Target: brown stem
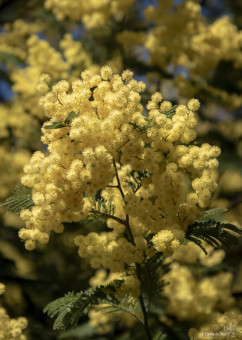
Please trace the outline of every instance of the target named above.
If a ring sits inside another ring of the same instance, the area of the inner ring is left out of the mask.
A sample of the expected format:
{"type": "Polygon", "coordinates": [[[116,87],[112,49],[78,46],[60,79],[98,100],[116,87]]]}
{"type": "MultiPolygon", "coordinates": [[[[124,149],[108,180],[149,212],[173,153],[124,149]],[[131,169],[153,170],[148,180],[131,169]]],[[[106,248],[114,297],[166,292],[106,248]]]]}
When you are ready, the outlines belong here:
{"type": "Polygon", "coordinates": [[[117,152],[124,146],[131,141],[129,139],[121,145],[116,151],[117,152]]]}
{"type": "Polygon", "coordinates": [[[115,160],[113,158],[113,165],[115,169],[116,178],[118,183],[118,184],[117,186],[120,192],[124,202],[125,204],[125,198],[124,193],[122,189],[120,180],[118,174],[118,172],[115,160]]]}
{"type": "MultiPolygon", "coordinates": [[[[152,337],[150,331],[148,319],[148,313],[146,309],[143,296],[141,291],[141,293],[139,297],[140,305],[142,310],[144,321],[144,325],[143,323],[147,336],[148,340],[152,340],[152,337]]],[[[126,229],[128,233],[130,241],[134,246],[136,246],[130,225],[129,219],[129,215],[127,213],[125,223],[126,229]]],[[[126,203],[125,200],[125,196],[121,186],[121,183],[118,174],[117,166],[116,165],[115,160],[113,160],[113,164],[115,169],[117,182],[118,184],[117,186],[123,199],[124,203],[126,203]]],[[[136,263],[136,271],[137,277],[141,282],[141,268],[140,264],[136,263]]]]}

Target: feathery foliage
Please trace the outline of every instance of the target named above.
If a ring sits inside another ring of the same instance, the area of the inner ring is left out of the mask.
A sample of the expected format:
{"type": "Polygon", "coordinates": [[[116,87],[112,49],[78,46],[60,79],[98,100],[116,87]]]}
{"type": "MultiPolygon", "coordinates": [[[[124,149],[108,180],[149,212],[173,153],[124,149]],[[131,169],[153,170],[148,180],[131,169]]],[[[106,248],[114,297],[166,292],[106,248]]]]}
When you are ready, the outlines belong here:
{"type": "Polygon", "coordinates": [[[137,314],[141,314],[141,310],[139,300],[135,298],[128,294],[122,299],[118,299],[118,303],[117,303],[110,301],[106,306],[100,307],[95,310],[100,311],[102,310],[106,312],[106,314],[119,313],[127,313],[136,318],[139,322],[143,323],[143,320],[140,319],[137,314]]]}
{"type": "MultiPolygon", "coordinates": [[[[107,304],[112,304],[119,305],[119,299],[114,296],[115,288],[111,284],[107,284],[109,285],[103,286],[103,285],[94,287],[77,293],[72,292],[68,292],[65,296],[53,301],[44,308],[44,313],[47,313],[50,318],[56,317],[53,327],[54,330],[59,329],[65,329],[70,326],[76,326],[79,320],[82,316],[87,314],[91,308],[95,305],[106,303],[107,304]]],[[[118,280],[117,284],[121,283],[118,280]]]]}
{"type": "Polygon", "coordinates": [[[203,241],[207,243],[216,248],[221,248],[228,247],[233,244],[237,244],[238,240],[237,236],[232,233],[235,233],[240,235],[242,234],[242,230],[232,224],[228,223],[221,223],[222,218],[222,214],[228,210],[226,209],[215,208],[217,209],[212,209],[205,212],[203,217],[195,222],[191,225],[189,225],[186,234],[186,239],[192,241],[196,244],[207,254],[207,252],[203,245],[203,241]]]}
{"type": "MultiPolygon", "coordinates": [[[[139,277],[141,284],[141,292],[143,297],[149,300],[154,297],[160,294],[164,287],[169,283],[164,281],[163,278],[164,275],[169,272],[170,268],[170,263],[164,264],[165,257],[162,252],[157,252],[154,256],[150,258],[146,258],[143,264],[140,265],[139,273],[139,277]]],[[[128,276],[133,275],[137,275],[137,266],[131,266],[126,268],[128,276]]]]}
{"type": "Polygon", "coordinates": [[[223,218],[223,214],[227,212],[229,210],[225,208],[214,208],[209,210],[208,210],[204,212],[204,215],[197,221],[200,222],[208,222],[212,220],[213,221],[218,222],[222,222],[223,218]]]}
{"type": "Polygon", "coordinates": [[[32,198],[31,190],[33,190],[31,188],[21,185],[17,185],[15,190],[14,188],[13,193],[13,195],[7,198],[5,202],[1,204],[0,203],[0,207],[4,206],[8,206],[6,210],[10,213],[15,213],[19,214],[22,210],[27,209],[31,209],[34,205],[32,198]]]}
{"type": "Polygon", "coordinates": [[[167,273],[168,273],[170,269],[170,263],[164,264],[165,257],[164,259],[163,253],[159,252],[158,252],[151,258],[147,258],[143,264],[141,266],[141,287],[142,295],[147,298],[149,299],[160,294],[163,289],[168,283],[163,280],[163,276],[167,273]]]}
{"type": "MultiPolygon", "coordinates": [[[[65,329],[71,326],[76,326],[81,317],[89,312],[93,307],[101,304],[106,306],[97,307],[97,311],[104,310],[107,314],[116,313],[127,313],[136,318],[141,324],[145,323],[141,317],[142,313],[139,299],[134,298],[130,295],[126,295],[123,299],[115,296],[116,289],[120,286],[123,280],[116,280],[105,286],[97,286],[77,293],[71,292],[67,293],[64,297],[58,299],[52,302],[45,307],[44,312],[48,314],[51,318],[56,317],[53,327],[54,330],[59,329],[65,329]]],[[[153,296],[157,296],[167,284],[162,278],[169,270],[169,264],[164,264],[164,259],[163,254],[158,252],[151,258],[146,260],[144,264],[141,266],[139,274],[140,274],[141,286],[142,295],[147,298],[147,304],[153,296]]],[[[135,275],[131,272],[138,270],[134,267],[129,271],[129,275],[135,275]]]]}
{"type": "Polygon", "coordinates": [[[106,200],[102,198],[98,199],[95,197],[93,197],[93,204],[92,211],[88,216],[85,221],[85,223],[90,223],[98,220],[104,223],[105,223],[109,216],[114,216],[115,212],[115,205],[112,203],[113,199],[106,200]]]}

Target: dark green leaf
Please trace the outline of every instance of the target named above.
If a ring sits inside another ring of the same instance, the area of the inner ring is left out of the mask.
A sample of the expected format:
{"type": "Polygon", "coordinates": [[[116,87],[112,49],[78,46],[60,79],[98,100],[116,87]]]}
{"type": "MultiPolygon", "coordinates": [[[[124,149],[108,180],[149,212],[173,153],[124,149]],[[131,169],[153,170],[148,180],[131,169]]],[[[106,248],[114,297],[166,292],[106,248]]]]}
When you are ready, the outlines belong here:
{"type": "Polygon", "coordinates": [[[67,126],[62,123],[63,122],[57,121],[56,123],[55,121],[52,125],[48,125],[43,128],[46,129],[57,129],[62,128],[67,126]]]}
{"type": "Polygon", "coordinates": [[[178,106],[179,105],[174,105],[172,108],[163,113],[164,114],[169,118],[173,118],[171,117],[176,113],[176,109],[178,106]]]}
{"type": "Polygon", "coordinates": [[[54,330],[59,329],[65,329],[70,326],[76,326],[80,318],[84,315],[86,315],[93,306],[104,303],[117,305],[120,301],[112,294],[115,290],[114,286],[110,284],[104,286],[99,286],[91,288],[85,291],[82,291],[78,293],[70,292],[63,297],[53,301],[44,308],[44,313],[47,313],[51,318],[56,317],[53,327],[54,330]]]}
{"type": "Polygon", "coordinates": [[[66,125],[69,125],[74,118],[77,117],[77,114],[73,111],[72,110],[66,119],[65,122],[66,125]]]}
{"type": "Polygon", "coordinates": [[[186,239],[192,241],[196,244],[207,254],[205,249],[202,244],[202,240],[207,243],[216,248],[222,248],[227,247],[227,248],[231,245],[238,243],[238,238],[232,232],[237,233],[235,234],[242,235],[242,230],[235,226],[229,223],[222,223],[212,220],[206,220],[206,219],[202,222],[196,221],[191,225],[189,225],[186,234],[186,239]]]}
{"type": "Polygon", "coordinates": [[[1,204],[0,203],[0,207],[3,206],[8,206],[8,212],[11,213],[15,213],[19,214],[22,210],[27,209],[31,209],[34,205],[32,198],[32,189],[28,187],[22,185],[18,185],[13,191],[13,195],[7,198],[5,202],[1,204]]]}

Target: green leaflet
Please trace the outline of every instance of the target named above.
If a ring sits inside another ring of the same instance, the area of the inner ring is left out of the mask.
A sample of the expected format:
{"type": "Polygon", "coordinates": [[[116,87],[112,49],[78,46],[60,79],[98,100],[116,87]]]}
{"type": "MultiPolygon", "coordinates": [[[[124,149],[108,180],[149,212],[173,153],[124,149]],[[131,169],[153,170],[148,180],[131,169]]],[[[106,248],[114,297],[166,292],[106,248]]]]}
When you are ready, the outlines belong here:
{"type": "Polygon", "coordinates": [[[69,125],[74,118],[78,116],[78,114],[77,114],[73,111],[72,110],[66,119],[65,122],[66,125],[69,125]]]}
{"type": "Polygon", "coordinates": [[[27,209],[31,209],[34,205],[32,198],[32,189],[28,187],[22,185],[18,185],[13,191],[13,195],[7,198],[5,202],[1,204],[0,203],[0,207],[2,206],[6,206],[7,204],[8,208],[7,211],[10,213],[15,213],[19,214],[22,210],[27,209]]]}
{"type": "Polygon", "coordinates": [[[64,123],[60,121],[57,121],[50,125],[47,125],[43,128],[46,129],[57,129],[61,128],[68,127],[73,119],[78,116],[78,113],[76,113],[73,111],[71,111],[68,116],[65,120],[64,123]]]}
{"type": "Polygon", "coordinates": [[[118,305],[119,301],[113,294],[115,291],[115,287],[110,284],[104,286],[99,286],[91,288],[85,291],[77,292],[79,293],[69,292],[63,297],[53,301],[44,308],[43,312],[48,314],[51,318],[56,317],[53,327],[54,330],[59,329],[65,329],[70,326],[76,326],[80,318],[84,315],[86,315],[93,306],[104,303],[118,305]]]}
{"type": "Polygon", "coordinates": [[[174,105],[171,109],[163,113],[164,114],[169,118],[173,118],[171,117],[176,113],[176,109],[178,106],[179,105],[174,105]]]}
{"type": "MultiPolygon", "coordinates": [[[[143,264],[140,264],[140,267],[138,268],[134,265],[126,267],[127,276],[135,276],[138,274],[141,284],[141,291],[147,305],[150,305],[151,301],[155,301],[157,297],[163,290],[165,286],[170,283],[164,280],[164,275],[170,271],[170,263],[164,263],[165,258],[162,252],[156,252],[154,256],[150,258],[146,258],[143,264]]],[[[153,248],[152,241],[147,240],[149,246],[153,248]]]]}
{"type": "Polygon", "coordinates": [[[56,122],[53,123],[53,124],[45,126],[44,129],[57,129],[62,128],[67,126],[62,123],[63,122],[58,121],[56,122]]]}
{"type": "Polygon", "coordinates": [[[242,235],[242,230],[235,226],[229,223],[223,223],[217,222],[213,220],[206,220],[203,222],[196,221],[191,225],[189,225],[186,234],[186,239],[192,241],[196,244],[203,250],[205,254],[208,254],[202,243],[203,240],[210,245],[216,248],[225,248],[238,243],[238,238],[232,232],[242,235]]]}
{"type": "Polygon", "coordinates": [[[144,264],[141,265],[141,289],[143,296],[144,296],[149,299],[148,300],[160,294],[165,286],[169,284],[170,283],[163,281],[163,276],[170,271],[170,263],[164,264],[165,259],[162,252],[157,252],[152,258],[146,259],[144,264]]]}
{"type": "MultiPolygon", "coordinates": [[[[152,122],[152,119],[148,118],[145,118],[147,125],[139,126],[135,123],[129,123],[133,128],[137,130],[141,133],[143,134],[146,133],[152,122]]],[[[172,108],[162,113],[163,114],[167,116],[168,118],[172,118],[172,116],[176,113],[176,109],[178,106],[179,105],[174,105],[172,108]]]]}
{"type": "Polygon", "coordinates": [[[112,203],[113,199],[114,198],[109,199],[108,201],[102,198],[98,199],[97,200],[94,196],[93,198],[93,206],[92,211],[85,220],[85,223],[90,223],[98,220],[104,222],[109,218],[108,215],[114,216],[115,212],[115,205],[112,203]],[[106,213],[106,217],[105,215],[106,213]]]}
{"type": "Polygon", "coordinates": [[[223,213],[227,212],[228,210],[224,208],[215,208],[205,211],[203,216],[198,220],[197,220],[191,225],[189,225],[186,234],[186,240],[192,241],[196,244],[207,254],[207,252],[203,245],[203,241],[216,248],[223,248],[231,246],[229,245],[237,244],[238,242],[237,236],[232,233],[242,234],[242,230],[232,224],[228,223],[222,223],[223,217],[223,213]]]}
{"type": "MultiPolygon", "coordinates": [[[[120,312],[124,312],[128,313],[134,317],[142,323],[143,321],[136,316],[136,311],[140,309],[139,300],[134,298],[129,295],[126,295],[125,298],[121,299],[108,294],[105,291],[110,288],[110,284],[106,286],[98,286],[79,293],[69,292],[65,296],[54,301],[47,305],[44,309],[44,313],[47,313],[51,318],[56,317],[53,327],[54,330],[59,329],[65,329],[70,326],[76,326],[79,320],[82,316],[87,314],[92,307],[101,304],[107,304],[108,306],[97,308],[98,311],[105,310],[108,314],[113,313],[120,312]]],[[[73,335],[75,335],[78,329],[72,331],[66,332],[66,335],[72,335],[70,333],[75,332],[73,335]]],[[[65,336],[61,336],[60,338],[65,338],[65,336]]]]}
{"type": "Polygon", "coordinates": [[[225,208],[216,208],[212,209],[205,211],[203,217],[196,222],[207,222],[212,220],[216,222],[221,222],[223,218],[223,214],[227,212],[228,210],[225,208]]]}
{"type": "Polygon", "coordinates": [[[98,311],[106,311],[106,314],[121,313],[127,313],[136,318],[139,322],[143,323],[143,320],[139,319],[139,317],[135,314],[139,311],[141,311],[139,300],[135,298],[128,294],[122,299],[118,299],[118,303],[110,302],[109,305],[95,309],[98,311]]]}

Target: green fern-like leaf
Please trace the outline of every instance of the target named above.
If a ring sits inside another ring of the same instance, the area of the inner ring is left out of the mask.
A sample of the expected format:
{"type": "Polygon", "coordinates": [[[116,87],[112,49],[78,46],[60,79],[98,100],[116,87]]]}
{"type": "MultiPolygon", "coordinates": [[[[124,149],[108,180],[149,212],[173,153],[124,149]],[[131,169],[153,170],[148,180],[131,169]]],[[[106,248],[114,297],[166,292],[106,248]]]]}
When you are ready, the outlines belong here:
{"type": "Polygon", "coordinates": [[[104,198],[96,199],[94,196],[93,200],[93,204],[92,211],[88,216],[85,221],[85,223],[90,223],[96,221],[100,221],[104,223],[106,222],[106,221],[109,217],[107,216],[114,216],[115,212],[115,206],[112,202],[113,200],[112,198],[108,200],[102,199],[104,198]]]}
{"type": "MultiPolygon", "coordinates": [[[[126,267],[127,276],[134,276],[138,275],[141,282],[141,289],[142,295],[148,304],[152,298],[158,296],[162,291],[165,286],[170,284],[163,279],[165,274],[169,272],[170,268],[170,263],[163,264],[165,259],[162,252],[156,252],[152,258],[146,258],[145,262],[139,266],[138,273],[137,272],[137,266],[132,266],[126,267]]],[[[148,244],[151,248],[153,246],[149,234],[149,240],[148,244]]]]}
{"type": "Polygon", "coordinates": [[[22,210],[27,209],[31,209],[34,205],[32,198],[31,188],[22,185],[18,185],[13,191],[13,195],[9,197],[8,197],[4,203],[0,204],[0,208],[2,206],[8,206],[7,211],[10,213],[15,213],[19,214],[22,210]]]}
{"type": "Polygon", "coordinates": [[[222,222],[223,218],[223,214],[227,212],[229,210],[225,208],[215,208],[213,209],[212,209],[205,211],[203,217],[198,220],[197,222],[210,222],[208,221],[222,222]]]}
{"type": "Polygon", "coordinates": [[[173,118],[171,117],[176,113],[176,109],[178,106],[179,105],[174,105],[172,108],[163,113],[164,114],[169,118],[173,118]]]}
{"type": "Polygon", "coordinates": [[[111,304],[118,304],[119,300],[112,294],[115,290],[114,286],[110,284],[105,286],[99,286],[88,289],[88,290],[76,293],[72,292],[67,293],[65,296],[54,301],[53,301],[44,308],[44,313],[47,313],[51,318],[56,317],[53,327],[54,330],[59,329],[65,329],[70,326],[76,326],[80,318],[84,315],[86,315],[93,306],[103,303],[111,304]]]}
{"type": "Polygon", "coordinates": [[[163,276],[170,270],[170,264],[164,264],[164,259],[165,259],[162,253],[161,252],[157,252],[152,258],[146,259],[145,263],[141,265],[141,289],[143,296],[147,297],[149,299],[160,294],[163,289],[168,283],[163,280],[163,276]]]}
{"type": "Polygon", "coordinates": [[[186,234],[186,239],[192,241],[196,244],[207,254],[207,252],[203,245],[203,241],[212,246],[216,248],[223,248],[227,247],[227,248],[231,245],[238,243],[238,238],[233,233],[241,235],[242,234],[242,230],[232,224],[228,223],[223,223],[217,222],[213,220],[205,220],[201,222],[196,220],[192,225],[189,225],[186,234]]]}
{"type": "Polygon", "coordinates": [[[121,313],[127,313],[136,318],[139,322],[143,323],[143,319],[142,321],[137,315],[141,310],[139,300],[135,298],[128,294],[122,299],[120,299],[114,303],[115,302],[111,301],[107,305],[102,307],[99,307],[95,310],[100,311],[102,310],[106,312],[106,314],[121,313]]]}
{"type": "Polygon", "coordinates": [[[57,300],[48,305],[48,308],[47,308],[43,311],[48,313],[48,314],[51,318],[57,316],[53,326],[53,329],[61,329],[63,324],[74,324],[78,321],[82,314],[80,310],[76,308],[76,304],[81,297],[82,293],[74,294],[73,292],[65,295],[64,297],[57,300]]]}

